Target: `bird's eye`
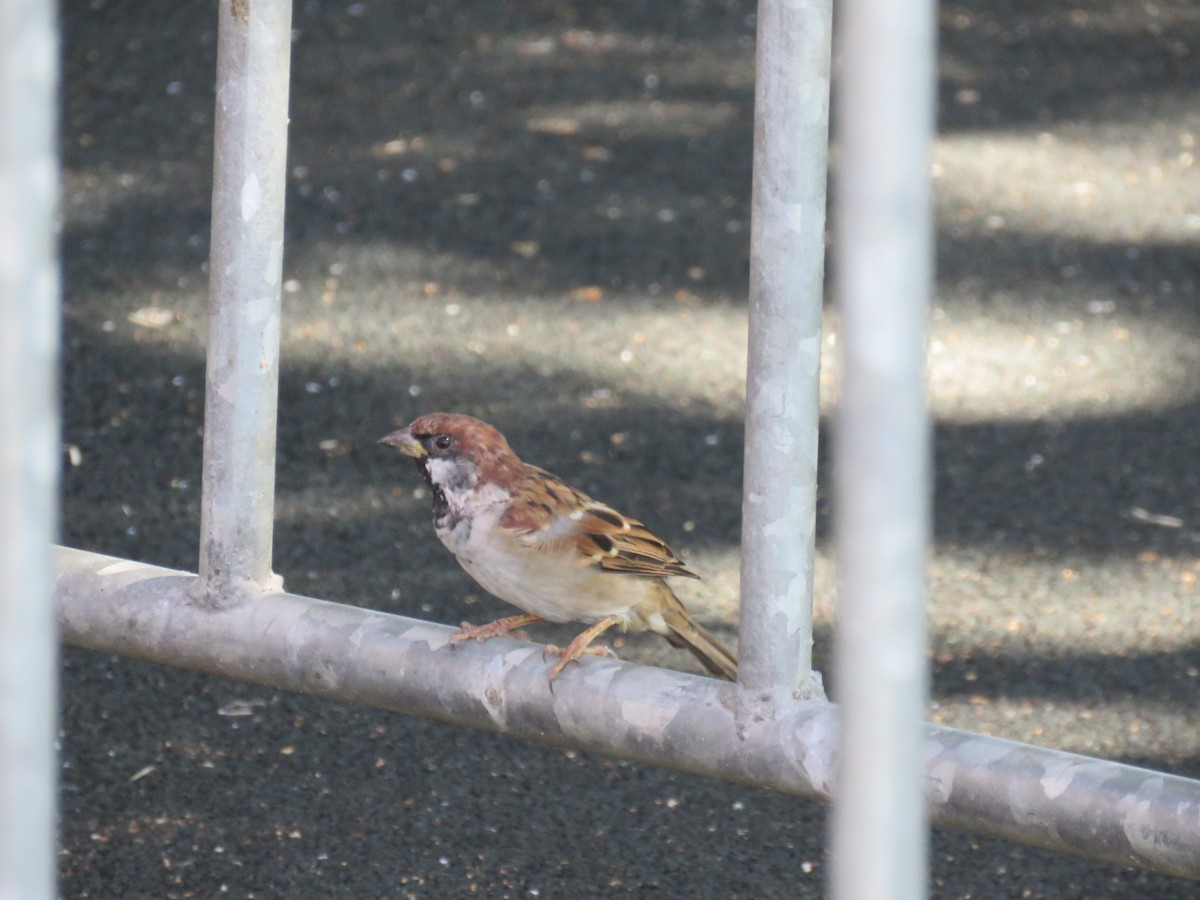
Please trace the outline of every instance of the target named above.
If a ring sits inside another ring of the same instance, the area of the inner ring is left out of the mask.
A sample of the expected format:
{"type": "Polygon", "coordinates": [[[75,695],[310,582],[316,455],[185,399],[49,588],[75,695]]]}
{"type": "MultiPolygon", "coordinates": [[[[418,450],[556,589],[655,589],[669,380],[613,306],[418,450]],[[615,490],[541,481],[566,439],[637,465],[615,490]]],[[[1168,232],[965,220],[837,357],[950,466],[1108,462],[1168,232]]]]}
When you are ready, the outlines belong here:
{"type": "Polygon", "coordinates": [[[440,434],[435,437],[433,441],[436,448],[442,450],[447,450],[452,446],[454,442],[452,437],[447,434],[440,434]]]}

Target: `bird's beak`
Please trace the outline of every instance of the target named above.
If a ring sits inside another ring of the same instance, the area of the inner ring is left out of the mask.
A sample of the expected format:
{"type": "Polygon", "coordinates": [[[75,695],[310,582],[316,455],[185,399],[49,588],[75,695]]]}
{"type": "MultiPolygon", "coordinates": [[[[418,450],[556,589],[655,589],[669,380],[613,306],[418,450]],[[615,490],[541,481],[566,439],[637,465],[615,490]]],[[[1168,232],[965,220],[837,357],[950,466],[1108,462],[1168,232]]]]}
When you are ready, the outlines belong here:
{"type": "Polygon", "coordinates": [[[378,443],[395,449],[407,456],[418,459],[427,455],[425,448],[412,434],[408,427],[389,434],[379,439],[378,443]]]}

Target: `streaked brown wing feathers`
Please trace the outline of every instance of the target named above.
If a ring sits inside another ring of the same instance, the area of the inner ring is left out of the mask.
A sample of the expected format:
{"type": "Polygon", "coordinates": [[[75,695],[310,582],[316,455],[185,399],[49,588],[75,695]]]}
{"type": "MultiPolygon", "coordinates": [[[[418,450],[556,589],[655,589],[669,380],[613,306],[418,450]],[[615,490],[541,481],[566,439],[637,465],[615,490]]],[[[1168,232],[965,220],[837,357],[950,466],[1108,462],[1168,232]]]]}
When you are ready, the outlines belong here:
{"type": "MultiPolygon", "coordinates": [[[[525,478],[519,483],[506,513],[501,521],[501,525],[519,535],[531,535],[551,526],[559,519],[570,514],[571,510],[584,506],[592,501],[588,497],[550,473],[538,467],[525,464],[525,478]]],[[[560,531],[554,536],[562,536],[560,531]]]]}
{"type": "Polygon", "coordinates": [[[625,517],[608,507],[592,501],[577,521],[576,547],[595,564],[606,570],[656,577],[682,576],[687,577],[699,577],[687,569],[664,542],[639,521],[625,517]]]}
{"type": "Polygon", "coordinates": [[[624,516],[609,507],[597,502],[544,470],[526,465],[527,473],[500,524],[528,542],[551,544],[561,541],[573,542],[582,559],[605,570],[654,577],[699,577],[686,568],[665,543],[641,522],[624,516]]]}

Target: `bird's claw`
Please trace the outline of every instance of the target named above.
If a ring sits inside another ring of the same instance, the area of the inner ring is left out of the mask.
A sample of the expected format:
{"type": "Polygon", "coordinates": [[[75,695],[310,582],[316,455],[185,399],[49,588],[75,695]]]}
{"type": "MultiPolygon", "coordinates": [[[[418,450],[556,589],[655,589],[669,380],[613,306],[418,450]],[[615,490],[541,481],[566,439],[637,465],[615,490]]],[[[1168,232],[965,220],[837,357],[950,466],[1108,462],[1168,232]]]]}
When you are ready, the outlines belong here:
{"type": "Polygon", "coordinates": [[[584,655],[606,656],[612,658],[617,658],[616,654],[608,647],[603,645],[592,645],[581,647],[575,647],[573,642],[565,648],[561,648],[554,645],[547,645],[543,652],[543,661],[550,656],[559,656],[558,660],[551,668],[549,672],[549,679],[552,683],[570,662],[576,662],[584,655]]]}
{"type": "Polygon", "coordinates": [[[466,621],[460,622],[460,631],[452,635],[449,640],[452,645],[467,640],[473,639],[479,642],[483,642],[494,637],[510,637],[518,640],[529,641],[529,635],[525,631],[513,627],[513,623],[505,619],[500,619],[484,625],[476,626],[466,621]]]}

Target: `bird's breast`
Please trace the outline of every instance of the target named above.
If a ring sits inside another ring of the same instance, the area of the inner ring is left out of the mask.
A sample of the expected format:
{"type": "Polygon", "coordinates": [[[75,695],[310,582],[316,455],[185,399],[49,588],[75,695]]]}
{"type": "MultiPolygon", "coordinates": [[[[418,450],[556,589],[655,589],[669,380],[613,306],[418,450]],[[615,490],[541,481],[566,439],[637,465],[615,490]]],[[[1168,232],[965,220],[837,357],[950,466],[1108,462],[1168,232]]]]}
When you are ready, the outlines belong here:
{"type": "Polygon", "coordinates": [[[628,622],[637,615],[632,611],[640,604],[650,583],[645,579],[607,572],[558,553],[548,553],[523,546],[509,535],[489,531],[477,520],[468,534],[447,534],[446,545],[452,549],[464,570],[488,593],[524,611],[554,622],[594,622],[615,613],[628,622]]]}
{"type": "Polygon", "coordinates": [[[636,627],[645,627],[635,611],[644,601],[655,580],[607,572],[560,547],[533,545],[499,525],[510,500],[508,493],[488,487],[471,493],[434,485],[434,513],[437,536],[454,555],[465,571],[486,591],[513,606],[553,622],[593,622],[615,613],[636,627]]]}

